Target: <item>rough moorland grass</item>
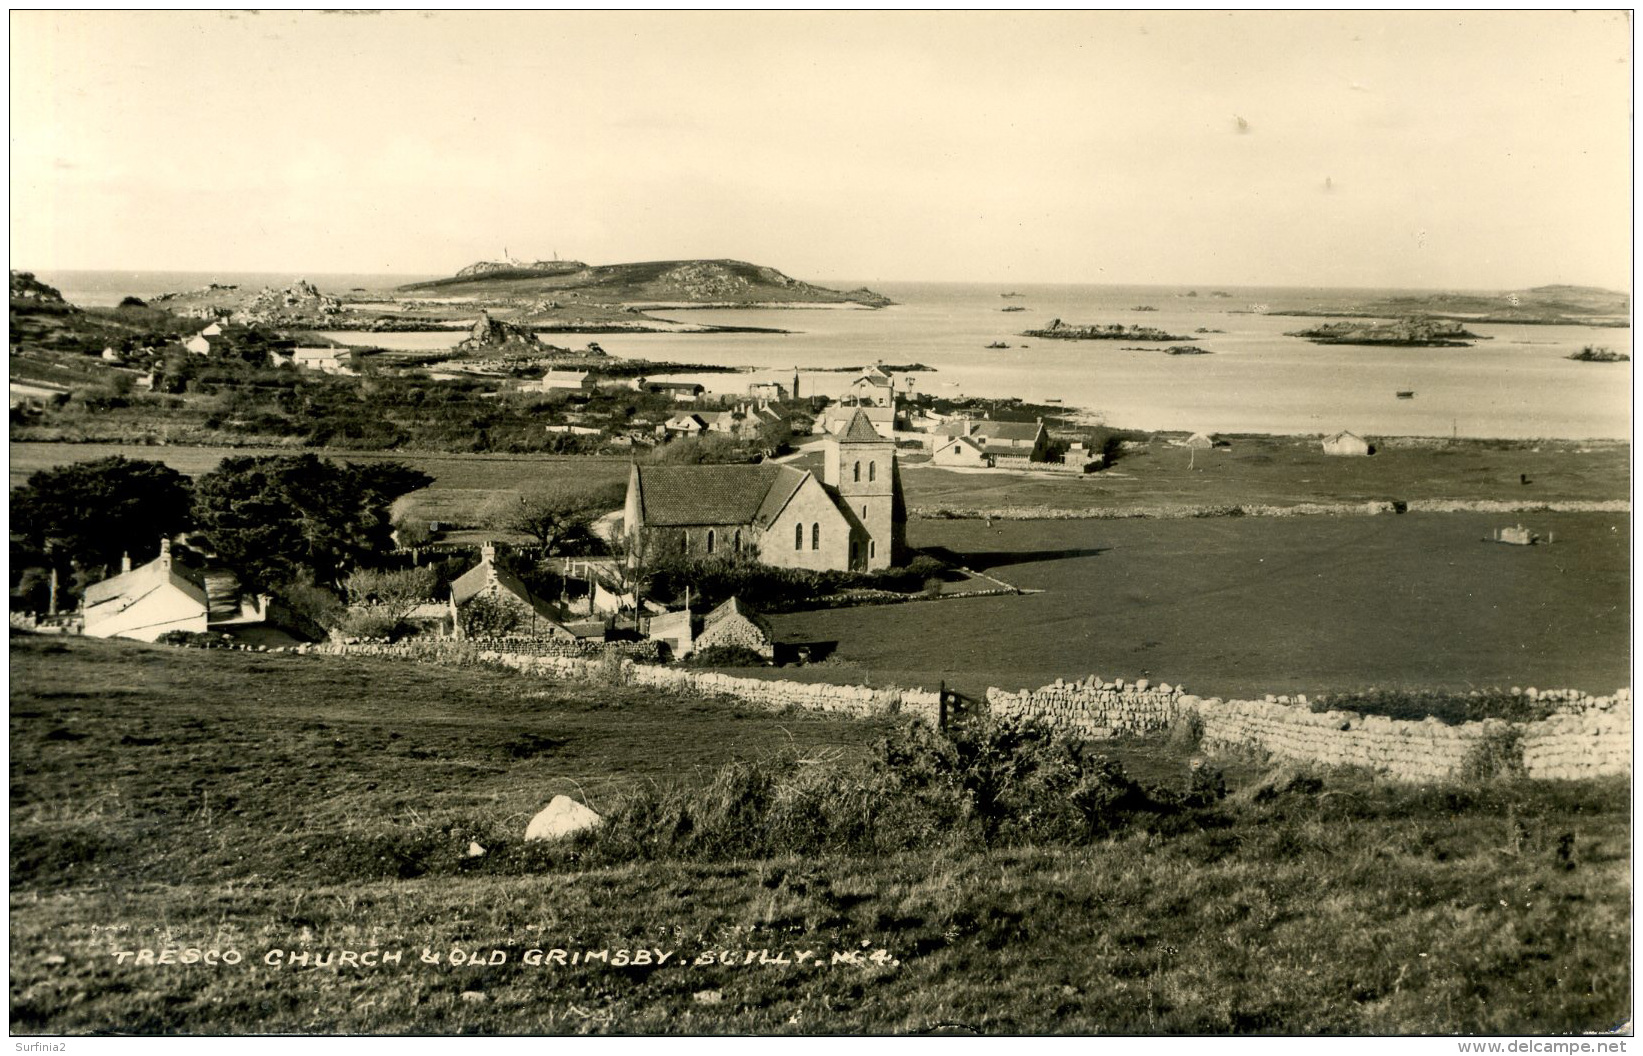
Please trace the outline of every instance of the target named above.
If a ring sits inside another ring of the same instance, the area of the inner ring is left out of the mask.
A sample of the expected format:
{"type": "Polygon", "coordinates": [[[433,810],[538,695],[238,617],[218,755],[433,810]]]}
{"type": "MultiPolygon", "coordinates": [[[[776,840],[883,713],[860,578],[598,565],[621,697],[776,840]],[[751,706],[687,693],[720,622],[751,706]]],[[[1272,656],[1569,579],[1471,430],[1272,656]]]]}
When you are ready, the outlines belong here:
{"type": "MultiPolygon", "coordinates": [[[[887,854],[828,852],[742,857],[751,843],[723,837],[782,817],[792,791],[871,771],[873,754],[857,746],[881,730],[805,716],[740,715],[730,708],[536,681],[493,671],[156,649],[124,644],[20,638],[12,646],[11,1026],[15,1032],[841,1032],[970,1029],[987,1032],[1162,1032],[1522,1033],[1612,1029],[1629,1018],[1629,819],[1625,782],[1393,786],[1356,773],[1229,767],[1230,796],[1183,810],[1124,810],[1105,827],[1080,833],[1036,828],[1027,816],[1054,799],[1065,778],[1029,740],[986,757],[960,745],[894,755],[904,782],[936,808],[1005,797],[1016,830],[947,823],[913,851],[887,854]],[[526,847],[516,837],[526,813],[567,776],[597,777],[610,763],[656,780],[607,781],[592,798],[615,816],[610,833],[556,848],[526,847]],[[674,951],[667,965],[538,967],[523,962],[530,949],[634,949],[674,951]],[[398,966],[271,967],[268,950],[403,950],[398,966]],[[715,841],[653,844],[638,863],[615,862],[621,841],[679,834],[646,801],[711,821],[715,841]],[[240,967],[119,963],[115,951],[169,946],[241,951],[240,967]],[[480,968],[448,963],[451,948],[504,959],[480,968]],[[796,967],[797,949],[819,951],[826,967],[796,967]],[[883,954],[834,967],[832,953],[883,954]],[[736,966],[697,962],[732,950],[736,966]]],[[[1163,735],[1092,750],[1088,773],[1114,755],[1165,790],[1187,783],[1186,750],[1163,735]]],[[[811,838],[790,824],[794,848],[811,838]]]]}

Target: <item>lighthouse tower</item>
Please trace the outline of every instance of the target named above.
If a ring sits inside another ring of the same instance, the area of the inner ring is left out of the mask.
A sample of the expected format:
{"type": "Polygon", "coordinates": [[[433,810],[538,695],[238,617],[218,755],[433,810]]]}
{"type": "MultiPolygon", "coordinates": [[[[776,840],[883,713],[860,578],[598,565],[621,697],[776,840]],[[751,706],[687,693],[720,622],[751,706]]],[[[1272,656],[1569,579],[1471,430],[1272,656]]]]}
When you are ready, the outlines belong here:
{"type": "Polygon", "coordinates": [[[841,505],[852,524],[849,548],[849,568],[856,571],[875,570],[891,567],[905,546],[905,511],[894,440],[880,435],[864,412],[858,410],[846,427],[827,444],[823,481],[837,492],[841,505]]]}

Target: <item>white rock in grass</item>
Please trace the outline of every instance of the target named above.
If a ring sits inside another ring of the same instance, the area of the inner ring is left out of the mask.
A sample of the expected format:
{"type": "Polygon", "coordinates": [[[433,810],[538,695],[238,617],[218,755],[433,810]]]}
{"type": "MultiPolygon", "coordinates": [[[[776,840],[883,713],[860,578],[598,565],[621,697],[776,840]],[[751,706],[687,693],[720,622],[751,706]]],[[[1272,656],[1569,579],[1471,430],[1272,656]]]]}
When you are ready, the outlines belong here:
{"type": "Polygon", "coordinates": [[[467,857],[471,858],[483,856],[486,852],[484,848],[475,841],[471,841],[466,852],[467,857]]]}
{"type": "Polygon", "coordinates": [[[525,840],[540,840],[557,839],[600,824],[603,819],[596,812],[564,795],[556,795],[545,808],[531,819],[525,833],[525,840]]]}

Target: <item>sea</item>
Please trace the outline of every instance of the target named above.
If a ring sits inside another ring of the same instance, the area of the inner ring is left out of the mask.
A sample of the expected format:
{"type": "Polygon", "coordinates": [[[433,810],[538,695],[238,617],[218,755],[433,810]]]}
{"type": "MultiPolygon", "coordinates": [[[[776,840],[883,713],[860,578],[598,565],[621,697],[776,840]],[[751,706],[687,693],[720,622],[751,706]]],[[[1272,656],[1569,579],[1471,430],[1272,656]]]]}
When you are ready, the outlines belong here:
{"type": "MultiPolygon", "coordinates": [[[[1018,398],[1124,428],[1222,433],[1331,434],[1345,429],[1369,437],[1416,436],[1521,439],[1630,439],[1632,428],[1632,364],[1576,362],[1565,357],[1589,344],[1631,355],[1631,329],[1468,323],[1481,338],[1468,348],[1389,348],[1317,345],[1285,334],[1321,321],[1279,314],[1430,290],[880,282],[841,279],[822,282],[837,289],[869,285],[898,303],[880,310],[829,307],[659,311],[652,314],[682,322],[775,328],[788,333],[544,334],[546,341],[576,346],[593,339],[610,355],[659,361],[737,366],[747,373],[680,374],[716,392],[744,392],[753,381],[799,379],[802,394],[840,395],[852,377],[845,369],[878,362],[929,366],[913,376],[915,389],[941,397],[1018,398]],[[1058,318],[1069,324],[1138,324],[1182,337],[1211,354],[1167,356],[1159,343],[1129,341],[1056,341],[1021,336],[1058,318]]],[[[97,272],[37,272],[74,304],[94,306],[219,283],[280,288],[303,277],[329,293],[376,292],[438,275],[97,272]]],[[[454,342],[451,333],[330,333],[338,341],[399,349],[436,349],[454,342]]]]}

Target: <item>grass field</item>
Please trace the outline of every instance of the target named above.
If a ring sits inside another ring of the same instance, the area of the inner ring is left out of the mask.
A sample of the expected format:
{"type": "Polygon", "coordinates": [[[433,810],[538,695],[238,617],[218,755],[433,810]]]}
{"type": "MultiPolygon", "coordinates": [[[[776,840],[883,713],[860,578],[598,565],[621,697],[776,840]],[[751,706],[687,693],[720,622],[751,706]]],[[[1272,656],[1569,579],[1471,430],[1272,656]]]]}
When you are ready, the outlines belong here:
{"type": "Polygon", "coordinates": [[[831,666],[809,670],[830,680],[932,686],[941,680],[971,693],[991,685],[1015,689],[1088,674],[1179,683],[1202,695],[1339,692],[1369,688],[1572,687],[1607,693],[1630,682],[1629,571],[1630,521],[1621,514],[1542,514],[1521,518],[1556,543],[1524,548],[1481,542],[1503,518],[1473,514],[1410,514],[1400,516],[1061,521],[915,521],[908,541],[1037,594],[792,613],[773,617],[781,641],[837,643],[831,666]]]}
{"type": "Polygon", "coordinates": [[[1625,499],[1629,494],[1629,445],[1615,443],[1466,441],[1430,446],[1386,446],[1368,458],[1324,456],[1316,438],[1235,437],[1230,448],[1193,452],[1158,441],[1125,453],[1110,469],[1080,478],[956,472],[927,465],[907,467],[902,475],[909,506],[957,509],[991,509],[1018,505],[1061,509],[1300,504],[1435,499],[1533,502],[1625,499]]]}
{"type": "MultiPolygon", "coordinates": [[[[22,636],[11,640],[10,988],[13,1032],[912,1033],[1527,1033],[1613,1030],[1629,1019],[1629,797],[1624,781],[1397,788],[1351,772],[1319,772],[1311,784],[1248,759],[1228,766],[1231,796],[1189,825],[1141,824],[1089,843],[968,850],[933,845],[914,854],[657,861],[586,868],[562,852],[529,853],[517,838],[526,817],[555,791],[582,791],[602,809],[637,782],[702,782],[714,763],[782,752],[791,763],[857,754],[878,727],[812,716],[743,714],[728,706],[526,679],[503,672],[327,658],[171,650],[134,644],[22,636]],[[643,949],[669,954],[665,965],[533,965],[528,951],[643,949]],[[237,950],[241,964],[139,963],[117,951],[237,950]],[[339,965],[338,951],[401,951],[398,965],[339,965]],[[327,966],[292,966],[274,950],[326,955],[327,966]],[[451,964],[450,950],[481,954],[484,967],[451,964]],[[470,839],[488,853],[464,858],[470,839]]],[[[1160,781],[1183,781],[1190,747],[1156,739],[1112,744],[1113,755],[1160,781]]]]}
{"type": "MultiPolygon", "coordinates": [[[[1188,451],[1158,442],[1128,453],[1106,472],[1071,478],[1017,473],[966,473],[915,463],[903,467],[904,486],[909,506],[960,509],[987,509],[1016,506],[1077,510],[1326,503],[1429,499],[1486,500],[1525,502],[1626,499],[1629,495],[1629,447],[1613,443],[1461,441],[1446,447],[1391,447],[1369,458],[1327,458],[1312,439],[1276,437],[1239,438],[1231,449],[1199,452],[1188,469],[1188,451]]],[[[628,461],[620,457],[570,457],[326,451],[328,457],[363,461],[397,458],[428,472],[436,479],[417,501],[433,518],[468,524],[497,495],[533,481],[564,474],[598,482],[625,479],[628,461]]],[[[212,469],[227,454],[287,453],[290,449],[35,443],[11,443],[10,485],[15,488],[37,469],[115,454],[159,460],[191,476],[212,469]]],[[[822,458],[816,450],[792,464],[821,473],[822,458]]]]}

